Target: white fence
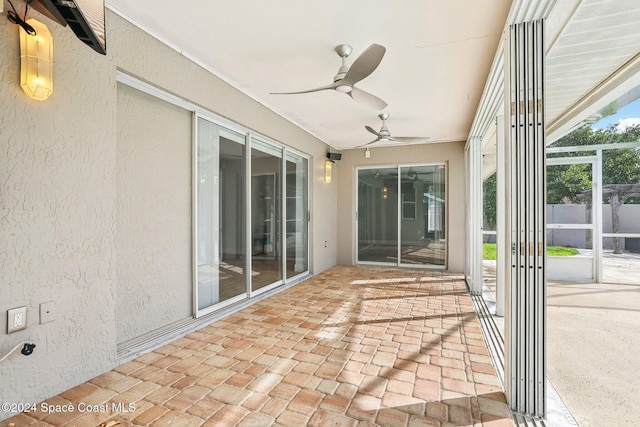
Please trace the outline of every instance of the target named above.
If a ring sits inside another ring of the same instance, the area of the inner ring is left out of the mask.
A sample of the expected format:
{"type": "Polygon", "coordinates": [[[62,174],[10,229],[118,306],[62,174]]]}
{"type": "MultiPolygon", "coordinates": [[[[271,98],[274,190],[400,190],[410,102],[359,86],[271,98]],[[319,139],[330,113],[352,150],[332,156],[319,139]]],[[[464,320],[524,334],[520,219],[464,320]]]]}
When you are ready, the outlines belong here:
{"type": "MultiPolygon", "coordinates": [[[[591,212],[586,205],[572,204],[552,204],[547,206],[547,224],[590,224],[591,212]]],[[[548,229],[547,234],[547,246],[559,246],[572,247],[580,249],[592,249],[592,231],[576,229],[548,229]]],[[[621,205],[619,212],[620,228],[619,233],[640,233],[640,204],[621,205]]],[[[612,233],[612,214],[610,205],[603,203],[603,233],[612,233]]],[[[626,250],[640,253],[640,238],[627,238],[621,237],[621,247],[626,250]]],[[[613,238],[607,237],[603,239],[603,249],[613,249],[613,238]]],[[[495,242],[495,235],[485,234],[483,242],[495,242]]],[[[491,231],[485,224],[485,231],[491,231]]]]}

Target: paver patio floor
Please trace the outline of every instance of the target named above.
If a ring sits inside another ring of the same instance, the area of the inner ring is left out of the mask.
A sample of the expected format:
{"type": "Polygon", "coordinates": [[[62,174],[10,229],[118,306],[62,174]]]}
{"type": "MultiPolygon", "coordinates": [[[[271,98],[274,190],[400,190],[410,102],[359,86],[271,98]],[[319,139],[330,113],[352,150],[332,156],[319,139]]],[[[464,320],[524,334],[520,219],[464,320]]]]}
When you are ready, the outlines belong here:
{"type": "Polygon", "coordinates": [[[175,426],[459,426],[467,425],[513,426],[504,396],[499,386],[472,302],[462,276],[438,271],[338,266],[239,311],[45,401],[49,405],[71,405],[74,411],[46,414],[39,410],[14,416],[0,425],[77,426],[98,426],[102,423],[119,427],[136,425],[175,426]],[[97,412],[84,412],[88,406],[97,412]]]}

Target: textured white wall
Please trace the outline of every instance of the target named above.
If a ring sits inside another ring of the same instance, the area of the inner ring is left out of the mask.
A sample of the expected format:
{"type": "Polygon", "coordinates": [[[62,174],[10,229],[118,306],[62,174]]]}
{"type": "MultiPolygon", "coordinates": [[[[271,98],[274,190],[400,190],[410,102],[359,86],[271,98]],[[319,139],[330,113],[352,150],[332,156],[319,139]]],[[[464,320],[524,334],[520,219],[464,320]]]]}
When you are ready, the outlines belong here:
{"type": "Polygon", "coordinates": [[[372,148],[370,159],[364,158],[364,149],[343,151],[342,160],[336,165],[339,170],[338,195],[338,233],[340,237],[338,251],[338,263],[342,265],[352,265],[355,261],[354,249],[355,245],[355,191],[356,167],[363,166],[434,163],[447,163],[447,169],[447,217],[446,221],[448,248],[447,254],[448,270],[454,272],[463,272],[465,265],[465,199],[464,142],[455,142],[451,143],[428,144],[404,146],[400,149],[393,147],[372,148]]]}
{"type": "Polygon", "coordinates": [[[116,263],[114,242],[115,224],[116,100],[114,66],[111,58],[98,55],[74,37],[69,29],[58,26],[43,18],[54,37],[54,93],[47,101],[41,102],[26,98],[19,86],[19,54],[18,27],[9,23],[3,14],[0,18],[0,191],[0,354],[3,355],[20,341],[31,340],[37,345],[33,354],[26,358],[18,352],[0,364],[0,402],[23,402],[38,401],[107,370],[116,363],[115,292],[116,263]],[[27,306],[28,329],[10,335],[6,335],[6,309],[27,306]],[[39,303],[54,301],[55,321],[39,325],[39,303]]]}
{"type": "MultiPolygon", "coordinates": [[[[116,176],[136,168],[135,155],[124,161],[118,156],[116,67],[307,154],[311,156],[313,233],[320,237],[312,238],[312,269],[317,273],[336,264],[336,184],[322,184],[323,164],[327,146],[109,11],[107,15],[107,56],[98,55],[78,40],[68,28],[56,26],[45,18],[54,37],[54,95],[45,102],[31,101],[24,96],[19,86],[18,28],[0,16],[0,179],[0,355],[25,339],[37,343],[36,351],[29,358],[16,354],[0,364],[0,401],[16,402],[39,401],[89,379],[115,366],[117,341],[166,325],[187,314],[183,304],[176,310],[153,304],[155,324],[142,323],[134,328],[116,326],[135,314],[130,307],[119,306],[120,292],[127,284],[118,280],[135,279],[138,287],[150,286],[141,275],[159,273],[150,271],[175,253],[165,245],[154,255],[145,253],[138,256],[155,258],[149,264],[125,267],[121,256],[126,247],[121,240],[116,241],[122,218],[115,213],[136,195],[118,194],[127,181],[116,184],[116,176]],[[6,335],[6,310],[21,305],[28,306],[28,330],[6,335]],[[38,325],[38,304],[53,300],[57,314],[54,322],[38,325]],[[325,238],[332,242],[324,249],[325,238]]],[[[191,206],[183,197],[191,189],[185,184],[171,182],[171,189],[181,202],[176,215],[184,215],[191,206]]],[[[191,287],[184,275],[185,260],[173,260],[176,286],[184,291],[183,298],[191,287]]],[[[130,206],[132,214],[149,215],[150,203],[145,206],[130,206]]],[[[191,153],[183,147],[172,147],[183,160],[191,153]]],[[[148,182],[149,188],[137,188],[136,192],[159,191],[156,185],[148,182]]],[[[154,172],[172,153],[158,156],[154,172]]],[[[150,237],[162,240],[156,229],[150,237]]],[[[184,227],[179,232],[184,240],[184,227]]]]}

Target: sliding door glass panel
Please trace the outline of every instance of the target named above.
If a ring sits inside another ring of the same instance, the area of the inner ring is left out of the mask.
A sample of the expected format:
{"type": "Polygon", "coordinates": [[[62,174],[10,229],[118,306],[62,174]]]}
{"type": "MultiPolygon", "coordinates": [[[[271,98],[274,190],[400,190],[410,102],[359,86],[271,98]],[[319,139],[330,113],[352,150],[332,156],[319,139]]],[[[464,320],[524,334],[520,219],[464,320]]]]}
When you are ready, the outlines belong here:
{"type": "Polygon", "coordinates": [[[244,220],[243,191],[244,139],[242,135],[226,130],[202,118],[198,118],[197,131],[197,223],[196,244],[197,308],[201,310],[239,295],[245,293],[243,261],[244,253],[243,227],[244,220]]]}
{"type": "Polygon", "coordinates": [[[252,145],[251,154],[251,214],[252,290],[257,290],[274,283],[282,280],[282,246],[280,242],[281,230],[281,183],[282,150],[256,140],[252,145]]]}
{"type": "Polygon", "coordinates": [[[398,264],[398,170],[396,166],[391,168],[385,168],[358,170],[358,251],[357,256],[359,262],[373,262],[398,264]]]}
{"type": "Polygon", "coordinates": [[[445,234],[445,212],[446,198],[445,185],[445,165],[428,165],[422,166],[401,167],[400,184],[401,231],[400,240],[400,264],[434,265],[441,266],[445,265],[445,252],[446,247],[445,234]]]}
{"type": "Polygon", "coordinates": [[[244,140],[244,136],[221,129],[220,146],[220,234],[221,260],[219,264],[220,300],[225,301],[246,292],[245,267],[245,200],[244,181],[245,145],[238,143],[244,140]]]}
{"type": "Polygon", "coordinates": [[[285,236],[286,242],[286,279],[308,271],[308,220],[307,216],[308,208],[308,160],[298,155],[291,153],[287,153],[286,160],[286,232],[285,236]]]}

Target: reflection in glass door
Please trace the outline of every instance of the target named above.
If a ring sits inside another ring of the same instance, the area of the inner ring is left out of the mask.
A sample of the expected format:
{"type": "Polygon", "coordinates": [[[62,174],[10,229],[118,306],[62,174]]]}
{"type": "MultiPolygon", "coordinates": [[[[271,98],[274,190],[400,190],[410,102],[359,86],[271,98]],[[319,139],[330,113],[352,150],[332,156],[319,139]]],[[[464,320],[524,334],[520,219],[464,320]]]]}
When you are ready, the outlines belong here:
{"type": "Polygon", "coordinates": [[[358,243],[357,256],[359,262],[380,263],[398,263],[398,257],[398,186],[397,182],[398,176],[397,166],[390,168],[364,169],[358,170],[358,243]]]}
{"type": "Polygon", "coordinates": [[[244,183],[243,179],[244,153],[244,136],[221,127],[199,116],[197,124],[197,163],[196,167],[197,187],[196,210],[197,223],[196,246],[196,258],[197,307],[199,315],[208,312],[210,307],[245,294],[244,263],[244,183]]]}
{"type": "Polygon", "coordinates": [[[400,248],[400,264],[436,265],[445,266],[445,186],[444,165],[427,165],[424,166],[401,167],[401,225],[400,248]]]}
{"type": "Polygon", "coordinates": [[[308,165],[308,160],[294,153],[287,151],[286,158],[286,232],[285,237],[286,261],[286,275],[287,279],[308,271],[308,165]]]}
{"type": "Polygon", "coordinates": [[[252,256],[251,271],[252,291],[254,291],[282,281],[282,260],[281,227],[281,185],[282,150],[268,144],[258,141],[254,141],[251,150],[251,249],[252,256]]]}
{"type": "Polygon", "coordinates": [[[412,266],[421,266],[444,267],[446,263],[446,207],[445,164],[401,166],[358,169],[357,262],[361,263],[412,266]]]}

